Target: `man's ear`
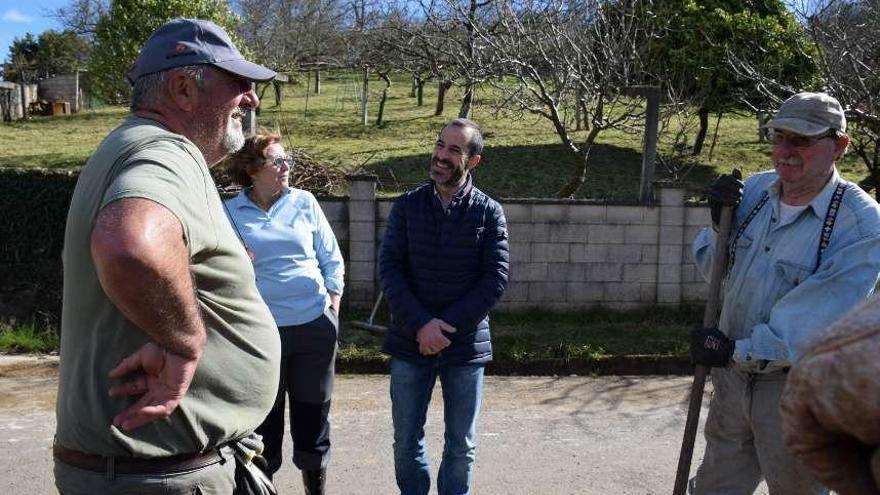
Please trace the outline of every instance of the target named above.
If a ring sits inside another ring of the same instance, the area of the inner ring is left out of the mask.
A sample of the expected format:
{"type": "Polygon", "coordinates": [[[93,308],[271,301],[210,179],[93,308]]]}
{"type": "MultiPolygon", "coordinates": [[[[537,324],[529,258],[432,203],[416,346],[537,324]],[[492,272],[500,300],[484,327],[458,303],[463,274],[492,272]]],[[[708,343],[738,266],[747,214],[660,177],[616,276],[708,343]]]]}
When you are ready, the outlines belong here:
{"type": "Polygon", "coordinates": [[[470,157],[468,159],[466,166],[467,170],[469,171],[477,167],[479,164],[481,160],[481,155],[477,154],[470,157]]]}
{"type": "Polygon", "coordinates": [[[182,111],[187,112],[191,112],[196,108],[200,94],[197,82],[191,77],[181,71],[172,71],[169,75],[166,82],[166,86],[172,105],[182,111]]]}
{"type": "Polygon", "coordinates": [[[842,133],[835,141],[835,149],[836,151],[835,156],[835,160],[839,160],[843,158],[848,148],[850,142],[850,138],[846,135],[842,133]]]}

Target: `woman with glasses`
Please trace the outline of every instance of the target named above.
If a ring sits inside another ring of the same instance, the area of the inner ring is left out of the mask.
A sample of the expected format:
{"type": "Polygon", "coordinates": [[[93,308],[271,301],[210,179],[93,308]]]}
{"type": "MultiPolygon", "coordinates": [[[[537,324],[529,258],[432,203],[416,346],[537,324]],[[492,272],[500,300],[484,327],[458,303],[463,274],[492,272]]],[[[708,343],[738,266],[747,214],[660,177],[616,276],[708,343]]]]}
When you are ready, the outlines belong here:
{"type": "Polygon", "coordinates": [[[334,380],[334,363],[337,344],[339,306],[343,288],[344,263],[336,238],[315,197],[307,191],[289,187],[289,178],[292,162],[280,141],[280,135],[262,129],[246,141],[245,146],[227,161],[232,179],[243,187],[239,194],[226,202],[228,216],[238,232],[253,262],[259,291],[271,311],[279,330],[282,344],[281,377],[275,405],[257,431],[264,439],[270,475],[276,473],[282,463],[282,443],[284,431],[285,394],[289,396],[291,432],[293,443],[293,462],[302,472],[306,493],[310,495],[323,494],[330,447],[328,412],[334,380]]]}

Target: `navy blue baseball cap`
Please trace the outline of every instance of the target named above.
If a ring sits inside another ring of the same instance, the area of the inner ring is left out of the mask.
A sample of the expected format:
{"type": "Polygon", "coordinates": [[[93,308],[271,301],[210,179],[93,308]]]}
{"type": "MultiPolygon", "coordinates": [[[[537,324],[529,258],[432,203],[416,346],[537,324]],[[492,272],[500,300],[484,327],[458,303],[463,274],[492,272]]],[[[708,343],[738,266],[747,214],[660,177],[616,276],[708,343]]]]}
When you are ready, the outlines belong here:
{"type": "Polygon", "coordinates": [[[161,26],[144,44],[134,65],[128,75],[129,81],[133,83],[140,77],[177,67],[192,65],[209,64],[230,73],[251,81],[262,82],[272,80],[277,74],[270,69],[245,60],[224,30],[213,22],[200,19],[176,18],[161,26]]]}

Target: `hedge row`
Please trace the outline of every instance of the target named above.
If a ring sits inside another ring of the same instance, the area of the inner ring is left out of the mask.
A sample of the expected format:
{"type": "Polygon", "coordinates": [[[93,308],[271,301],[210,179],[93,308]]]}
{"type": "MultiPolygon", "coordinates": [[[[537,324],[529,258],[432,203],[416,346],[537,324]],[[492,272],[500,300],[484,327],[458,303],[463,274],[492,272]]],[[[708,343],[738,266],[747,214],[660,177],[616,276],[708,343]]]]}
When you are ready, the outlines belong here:
{"type": "Polygon", "coordinates": [[[63,246],[64,228],[69,204],[78,175],[78,171],[62,170],[0,168],[0,211],[4,215],[0,226],[0,318],[28,318],[39,312],[55,319],[60,315],[62,285],[61,268],[61,253],[63,246]]]}
{"type": "MultiPolygon", "coordinates": [[[[0,210],[4,218],[0,225],[0,321],[29,319],[35,316],[55,322],[60,321],[62,286],[61,256],[67,212],[79,172],[75,170],[0,168],[0,210]]],[[[324,173],[313,172],[318,166],[297,163],[297,172],[312,170],[310,174],[296,173],[297,180],[291,180],[293,186],[307,189],[318,195],[328,194],[343,176],[334,170],[324,173]]],[[[214,167],[212,171],[215,181],[222,189],[229,190],[230,184],[221,167],[214,167]]]]}

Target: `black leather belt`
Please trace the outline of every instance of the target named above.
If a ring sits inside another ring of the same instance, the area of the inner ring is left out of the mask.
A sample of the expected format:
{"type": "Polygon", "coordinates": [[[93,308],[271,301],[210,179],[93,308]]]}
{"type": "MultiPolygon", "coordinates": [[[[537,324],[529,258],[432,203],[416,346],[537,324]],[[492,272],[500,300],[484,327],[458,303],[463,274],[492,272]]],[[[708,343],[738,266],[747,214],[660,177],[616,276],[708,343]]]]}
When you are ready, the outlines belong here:
{"type": "Polygon", "coordinates": [[[53,444],[53,456],[59,461],[77,468],[100,473],[105,473],[111,470],[118,474],[143,474],[176,473],[198,469],[224,460],[216,449],[204,453],[188,454],[154,458],[116,457],[105,457],[98,455],[85,453],[66,448],[57,444],[53,444]]]}

